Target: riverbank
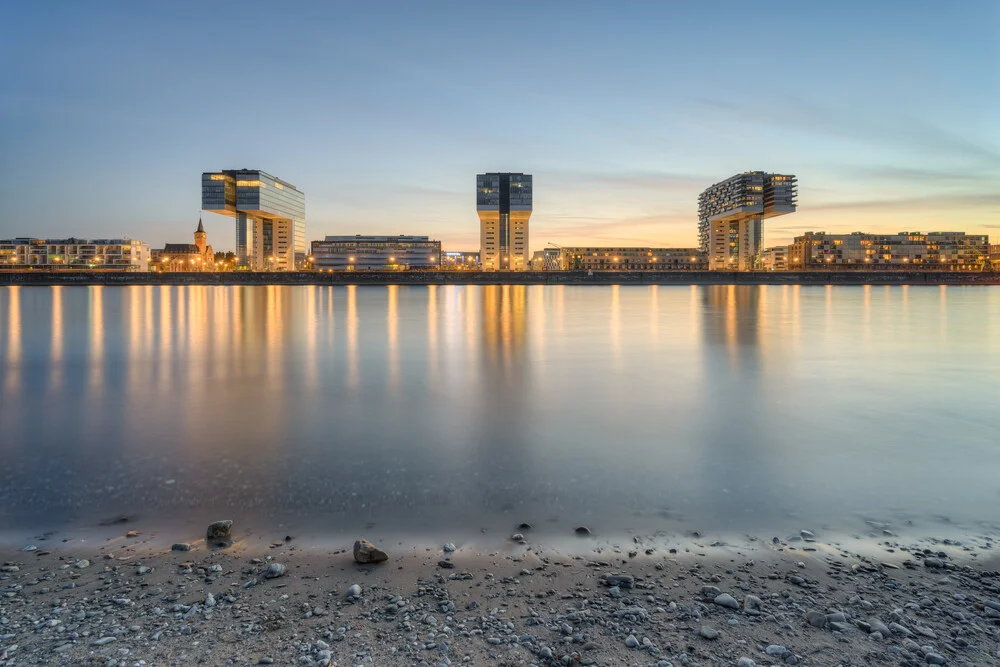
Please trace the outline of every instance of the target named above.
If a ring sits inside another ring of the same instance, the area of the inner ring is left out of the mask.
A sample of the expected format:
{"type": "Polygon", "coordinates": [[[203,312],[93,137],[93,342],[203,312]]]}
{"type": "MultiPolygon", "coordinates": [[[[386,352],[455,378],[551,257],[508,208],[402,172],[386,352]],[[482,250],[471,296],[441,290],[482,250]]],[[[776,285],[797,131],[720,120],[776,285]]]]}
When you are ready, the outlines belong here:
{"type": "Polygon", "coordinates": [[[0,271],[0,285],[48,286],[63,285],[359,285],[787,285],[1000,285],[1000,272],[872,271],[740,272],[696,271],[588,272],[564,271],[517,272],[439,271],[369,271],[325,273],[319,272],[136,273],[57,271],[0,271]]]}
{"type": "Polygon", "coordinates": [[[422,545],[383,540],[377,545],[390,553],[387,563],[361,565],[354,561],[351,543],[310,547],[294,536],[242,534],[236,525],[233,545],[214,549],[198,539],[174,551],[165,537],[145,533],[140,525],[113,526],[114,536],[90,543],[44,535],[24,547],[0,551],[0,663],[5,665],[330,664],[624,665],[728,665],[993,664],[1000,655],[1000,578],[990,537],[967,543],[929,538],[902,543],[888,528],[873,527],[866,552],[807,530],[778,537],[747,538],[736,544],[696,536],[632,536],[617,542],[586,535],[572,548],[552,548],[535,540],[530,525],[512,528],[523,536],[494,544],[422,545]]]}

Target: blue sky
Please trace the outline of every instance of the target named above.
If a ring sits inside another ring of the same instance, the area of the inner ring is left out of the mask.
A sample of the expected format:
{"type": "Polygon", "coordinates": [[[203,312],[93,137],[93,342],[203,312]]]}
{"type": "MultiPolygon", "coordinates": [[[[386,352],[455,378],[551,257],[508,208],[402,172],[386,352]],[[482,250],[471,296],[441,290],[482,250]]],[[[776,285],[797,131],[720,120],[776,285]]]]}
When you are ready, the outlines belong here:
{"type": "MultiPolygon", "coordinates": [[[[10,4],[0,27],[0,236],[135,236],[152,244],[189,241],[199,215],[201,171],[244,167],[265,169],[306,192],[308,237],[362,233],[431,234],[453,250],[478,247],[473,178],[481,171],[524,171],[536,179],[530,244],[695,245],[697,192],[734,173],[757,168],[799,175],[800,211],[765,223],[765,245],[784,242],[803,230],[849,231],[956,230],[1000,234],[1000,1],[783,3],[704,2],[461,2],[267,3],[248,0],[237,3],[36,2],[10,4]]],[[[234,245],[230,219],[206,214],[210,242],[219,250],[234,245]]]]}

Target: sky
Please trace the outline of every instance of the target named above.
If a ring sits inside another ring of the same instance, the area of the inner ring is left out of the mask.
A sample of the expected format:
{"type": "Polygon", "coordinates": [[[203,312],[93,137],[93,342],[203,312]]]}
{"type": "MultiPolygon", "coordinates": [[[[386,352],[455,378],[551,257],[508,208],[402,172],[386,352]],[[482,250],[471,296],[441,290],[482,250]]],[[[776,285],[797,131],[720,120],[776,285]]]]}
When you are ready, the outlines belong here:
{"type": "MultiPolygon", "coordinates": [[[[236,168],[259,168],[296,185],[306,196],[308,240],[331,234],[425,234],[441,240],[446,250],[478,250],[475,174],[490,171],[526,172],[534,176],[531,250],[556,245],[695,246],[698,192],[733,174],[753,169],[796,174],[799,182],[799,212],[765,221],[764,245],[784,244],[803,231],[962,231],[1000,236],[1000,0],[808,3],[516,1],[493,3],[429,0],[422,2],[52,2],[7,3],[0,34],[0,237],[133,237],[160,248],[164,242],[190,242],[199,217],[201,172],[236,168]]],[[[210,243],[219,251],[235,245],[232,219],[204,213],[210,243]]]]}

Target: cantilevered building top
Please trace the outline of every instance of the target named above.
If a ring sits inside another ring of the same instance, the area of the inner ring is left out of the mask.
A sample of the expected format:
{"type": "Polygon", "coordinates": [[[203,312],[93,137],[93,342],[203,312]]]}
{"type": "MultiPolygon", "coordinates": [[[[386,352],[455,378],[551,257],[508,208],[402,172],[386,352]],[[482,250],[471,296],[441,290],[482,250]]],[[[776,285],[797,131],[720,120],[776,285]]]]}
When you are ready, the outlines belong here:
{"type": "Polygon", "coordinates": [[[712,222],[721,220],[760,219],[795,212],[797,179],[792,175],[777,174],[760,171],[751,171],[735,175],[711,186],[701,193],[698,198],[699,240],[703,250],[707,250],[709,227],[712,222]]]}

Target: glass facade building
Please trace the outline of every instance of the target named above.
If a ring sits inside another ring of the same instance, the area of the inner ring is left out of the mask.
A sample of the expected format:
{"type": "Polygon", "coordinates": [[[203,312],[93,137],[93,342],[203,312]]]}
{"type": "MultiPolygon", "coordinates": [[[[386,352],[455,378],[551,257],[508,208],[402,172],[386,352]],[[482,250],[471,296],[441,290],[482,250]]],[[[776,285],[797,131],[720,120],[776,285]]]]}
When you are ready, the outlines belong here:
{"type": "Polygon", "coordinates": [[[715,270],[749,270],[761,268],[763,219],[796,211],[796,176],[752,171],[735,175],[706,189],[698,198],[698,221],[699,248],[708,255],[709,268],[715,270]]]}
{"type": "Polygon", "coordinates": [[[532,175],[519,173],[487,173],[477,175],[476,186],[477,197],[476,202],[481,234],[480,259],[483,271],[510,270],[527,270],[531,261],[528,255],[529,231],[529,220],[532,210],[532,175]]]}
{"type": "Polygon", "coordinates": [[[305,267],[307,252],[304,193],[291,184],[262,171],[245,169],[203,173],[202,178],[202,209],[236,218],[236,253],[239,264],[247,266],[253,270],[291,270],[305,267]]]}
{"type": "Polygon", "coordinates": [[[313,267],[318,270],[387,270],[436,269],[441,266],[441,241],[432,240],[427,236],[369,236],[357,235],[355,236],[328,236],[322,241],[312,241],[313,267]]]}
{"type": "Polygon", "coordinates": [[[707,266],[706,255],[696,248],[606,247],[562,247],[558,250],[560,270],[616,271],[706,270],[707,266]]]}

